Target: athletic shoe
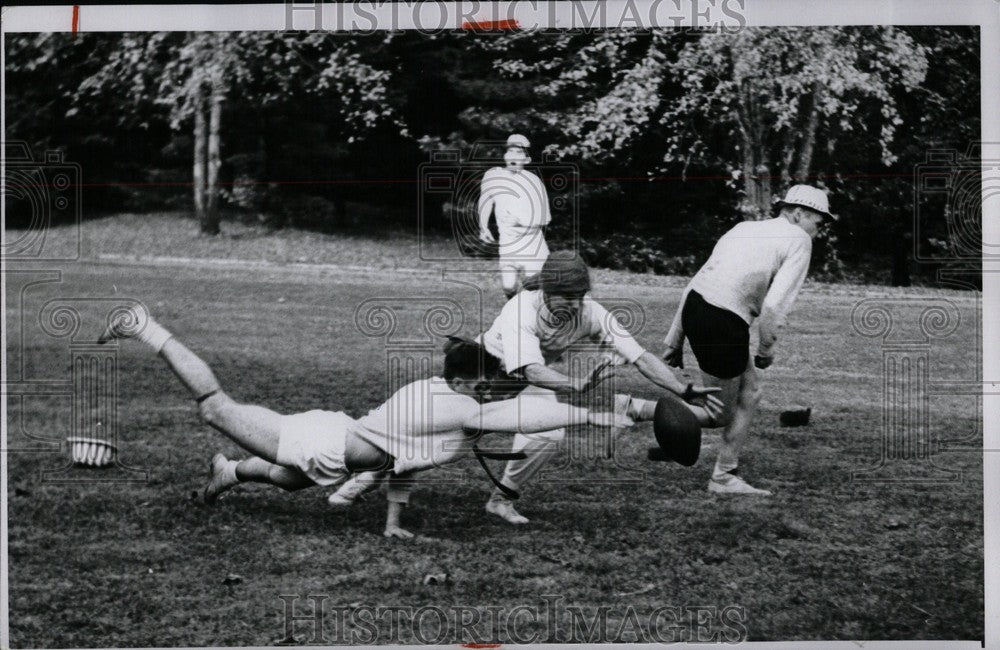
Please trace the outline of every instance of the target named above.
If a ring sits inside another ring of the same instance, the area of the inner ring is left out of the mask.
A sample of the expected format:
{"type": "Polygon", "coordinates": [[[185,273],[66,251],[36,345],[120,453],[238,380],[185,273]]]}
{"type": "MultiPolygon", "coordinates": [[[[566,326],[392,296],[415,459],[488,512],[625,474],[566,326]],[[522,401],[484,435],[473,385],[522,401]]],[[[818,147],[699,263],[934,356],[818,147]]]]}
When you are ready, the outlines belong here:
{"type": "Polygon", "coordinates": [[[329,505],[338,508],[345,508],[350,506],[362,495],[376,488],[384,477],[386,472],[377,471],[379,472],[367,472],[354,476],[344,483],[332,494],[328,498],[329,505]]]}
{"type": "Polygon", "coordinates": [[[139,305],[134,305],[112,314],[108,325],[98,339],[98,344],[104,344],[114,339],[129,338],[137,334],[148,320],[148,315],[143,307],[139,305]]]}
{"type": "Polygon", "coordinates": [[[725,477],[720,480],[713,476],[708,483],[708,491],[714,493],[725,494],[768,496],[772,494],[770,491],[753,487],[740,477],[727,472],[725,477]]]}
{"type": "Polygon", "coordinates": [[[233,477],[227,472],[228,460],[223,454],[217,453],[212,458],[210,464],[210,480],[203,492],[204,503],[212,503],[223,493],[238,483],[238,481],[233,482],[233,477]]]}
{"type": "Polygon", "coordinates": [[[506,499],[491,498],[487,503],[485,508],[488,513],[495,515],[503,519],[510,524],[521,525],[529,523],[530,520],[518,513],[510,500],[506,499]]]}

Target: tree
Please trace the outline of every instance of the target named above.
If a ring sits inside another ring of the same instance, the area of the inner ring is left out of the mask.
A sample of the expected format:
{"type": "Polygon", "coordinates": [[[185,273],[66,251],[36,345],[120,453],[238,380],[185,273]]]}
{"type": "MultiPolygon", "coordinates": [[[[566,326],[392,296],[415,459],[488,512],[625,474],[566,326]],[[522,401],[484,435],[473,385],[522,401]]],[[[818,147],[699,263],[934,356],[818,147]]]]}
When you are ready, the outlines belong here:
{"type": "Polygon", "coordinates": [[[817,141],[822,141],[831,152],[836,149],[838,138],[857,129],[868,135],[875,131],[883,164],[888,167],[897,159],[892,147],[897,128],[902,124],[895,91],[914,91],[924,79],[928,66],[926,51],[904,32],[893,28],[820,28],[746,29],[734,34],[706,34],[682,49],[672,68],[679,73],[684,94],[664,112],[660,122],[668,132],[665,160],[675,159],[704,143],[705,133],[719,130],[734,143],[727,166],[743,183],[742,211],[748,217],[759,218],[770,213],[775,178],[785,185],[810,180],[817,141]]]}
{"type": "MultiPolygon", "coordinates": [[[[164,111],[173,129],[191,128],[193,144],[192,167],[193,204],[204,234],[213,235],[219,233],[220,176],[223,124],[227,105],[237,97],[243,106],[262,111],[275,106],[294,107],[296,102],[323,101],[342,117],[348,143],[362,140],[366,132],[388,119],[405,133],[405,127],[385,100],[391,72],[375,68],[362,60],[358,40],[320,32],[197,32],[193,33],[122,34],[101,68],[83,80],[73,98],[74,110],[90,105],[99,97],[119,96],[125,114],[149,103],[164,111]]],[[[249,129],[255,122],[247,119],[240,125],[249,129]]]]}
{"type": "MultiPolygon", "coordinates": [[[[663,171],[663,164],[704,164],[720,168],[737,180],[743,190],[739,208],[748,219],[770,214],[775,179],[785,185],[811,178],[817,143],[835,150],[839,138],[854,131],[875,132],[885,166],[895,161],[892,146],[900,120],[895,91],[915,89],[924,79],[928,65],[925,49],[902,31],[892,28],[825,27],[821,28],[748,28],[735,33],[686,34],[664,31],[645,36],[624,31],[597,34],[593,40],[540,66],[555,74],[537,89],[542,97],[576,95],[571,110],[552,110],[543,119],[563,133],[564,141],[554,149],[565,156],[606,161],[631,157],[637,146],[652,134],[661,142],[661,167],[646,172],[663,171]]],[[[503,62],[497,67],[513,75],[540,68],[516,60],[503,62]]]]}

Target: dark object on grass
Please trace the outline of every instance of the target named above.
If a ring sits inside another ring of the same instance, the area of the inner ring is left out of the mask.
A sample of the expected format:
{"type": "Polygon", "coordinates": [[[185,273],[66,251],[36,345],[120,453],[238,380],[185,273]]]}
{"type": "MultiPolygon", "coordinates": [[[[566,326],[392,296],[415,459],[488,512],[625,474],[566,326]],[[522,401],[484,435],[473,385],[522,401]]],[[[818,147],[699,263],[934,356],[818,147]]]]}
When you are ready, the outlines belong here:
{"type": "Polygon", "coordinates": [[[508,487],[495,477],[489,468],[484,459],[505,460],[514,460],[527,458],[525,452],[498,452],[486,451],[479,449],[477,445],[473,445],[473,450],[475,457],[493,484],[510,499],[515,500],[519,499],[520,495],[518,491],[508,487]]]}
{"type": "Polygon", "coordinates": [[[449,583],[449,577],[447,573],[437,573],[435,574],[426,574],[423,579],[422,583],[425,585],[439,585],[449,583]]]}
{"type": "Polygon", "coordinates": [[[804,408],[800,407],[798,408],[790,409],[782,412],[779,418],[781,426],[789,427],[804,426],[808,424],[811,414],[811,407],[804,408]]]}
{"type": "Polygon", "coordinates": [[[672,460],[684,466],[692,466],[697,462],[701,447],[701,428],[695,416],[683,401],[676,397],[667,395],[657,401],[653,419],[654,432],[662,457],[650,449],[649,460],[672,460]]]}

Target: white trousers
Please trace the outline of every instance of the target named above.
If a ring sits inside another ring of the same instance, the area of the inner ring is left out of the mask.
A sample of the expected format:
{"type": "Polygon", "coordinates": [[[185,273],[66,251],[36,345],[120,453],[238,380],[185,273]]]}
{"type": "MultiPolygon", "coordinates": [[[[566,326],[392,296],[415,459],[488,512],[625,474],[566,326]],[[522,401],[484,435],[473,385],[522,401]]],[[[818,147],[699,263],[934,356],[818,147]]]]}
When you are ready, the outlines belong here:
{"type": "MultiPolygon", "coordinates": [[[[522,451],[527,455],[524,459],[508,461],[502,479],[503,485],[520,492],[522,487],[528,484],[541,470],[544,466],[559,450],[559,443],[565,438],[566,432],[564,428],[551,431],[527,434],[515,434],[511,451],[522,451]]],[[[521,394],[542,397],[556,402],[556,396],[553,391],[535,386],[528,386],[521,394]]],[[[493,498],[505,497],[499,489],[494,489],[493,498]]]]}

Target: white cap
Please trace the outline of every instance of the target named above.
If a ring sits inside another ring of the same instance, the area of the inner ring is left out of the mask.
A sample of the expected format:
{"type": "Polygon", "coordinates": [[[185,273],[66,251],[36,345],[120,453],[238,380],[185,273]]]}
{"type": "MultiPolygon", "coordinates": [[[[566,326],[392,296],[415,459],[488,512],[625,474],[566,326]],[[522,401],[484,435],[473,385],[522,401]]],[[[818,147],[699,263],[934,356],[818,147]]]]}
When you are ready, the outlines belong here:
{"type": "Polygon", "coordinates": [[[800,184],[791,187],[786,194],[785,198],[779,201],[779,204],[786,205],[793,205],[802,206],[823,214],[832,219],[836,220],[836,218],[829,210],[829,200],[826,192],[820,189],[809,185],[800,184]]]}
{"type": "Polygon", "coordinates": [[[525,136],[518,134],[512,134],[507,138],[506,145],[508,148],[513,147],[520,147],[526,149],[530,148],[530,142],[525,136]]]}

